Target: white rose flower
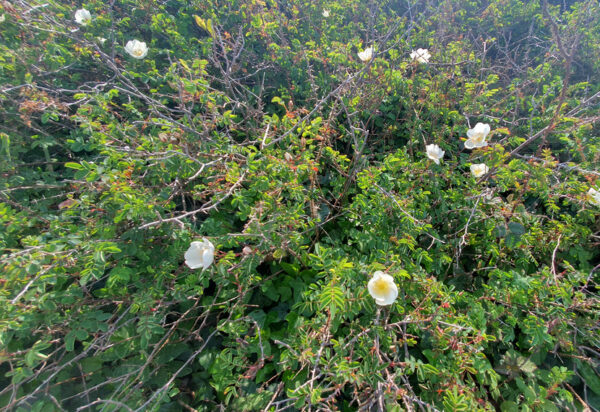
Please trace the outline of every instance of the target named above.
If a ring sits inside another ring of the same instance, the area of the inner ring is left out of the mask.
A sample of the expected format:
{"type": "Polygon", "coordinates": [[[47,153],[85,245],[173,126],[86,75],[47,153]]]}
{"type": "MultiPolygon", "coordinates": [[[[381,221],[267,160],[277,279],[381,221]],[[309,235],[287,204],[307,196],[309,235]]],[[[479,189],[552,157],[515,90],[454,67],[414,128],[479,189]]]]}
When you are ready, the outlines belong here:
{"type": "Polygon", "coordinates": [[[88,24],[91,20],[91,15],[89,11],[85,9],[77,9],[75,13],[75,22],[80,25],[84,26],[88,24]]]}
{"type": "Polygon", "coordinates": [[[473,164],[470,166],[470,170],[473,176],[477,178],[478,178],[484,175],[489,172],[489,168],[486,164],[482,163],[480,164],[473,164]]]}
{"type": "Polygon", "coordinates": [[[431,144],[426,146],[427,155],[429,159],[433,160],[436,164],[440,164],[440,160],[443,158],[445,151],[441,150],[441,149],[438,145],[434,144],[431,144]]]}
{"type": "Polygon", "coordinates": [[[96,38],[101,45],[104,45],[107,39],[103,37],[98,37],[96,38]]]}
{"type": "Polygon", "coordinates": [[[393,277],[381,271],[376,271],[368,283],[368,289],[370,294],[375,300],[377,304],[383,306],[392,304],[396,299],[398,295],[398,289],[394,282],[393,277]]]}
{"type": "Polygon", "coordinates": [[[3,23],[4,22],[6,18],[4,14],[3,14],[1,15],[0,16],[0,23],[3,23]]]}
{"type": "Polygon", "coordinates": [[[323,9],[322,15],[323,17],[328,18],[330,15],[330,10],[325,9],[324,11],[323,9]]]}
{"type": "Polygon", "coordinates": [[[369,47],[364,50],[365,51],[359,52],[358,51],[358,56],[360,59],[363,62],[371,60],[371,59],[373,55],[373,47],[369,47]]]}
{"type": "Polygon", "coordinates": [[[487,142],[485,140],[490,131],[490,127],[489,124],[477,123],[474,128],[467,131],[467,135],[468,139],[465,143],[465,148],[468,149],[478,148],[487,146],[487,142]]]}
{"type": "Polygon", "coordinates": [[[420,63],[428,63],[431,56],[427,49],[418,48],[420,49],[414,50],[410,53],[410,57],[420,63]]]}
{"type": "Polygon", "coordinates": [[[215,249],[213,244],[207,239],[203,238],[201,242],[199,241],[195,241],[191,243],[189,249],[185,252],[184,256],[186,265],[192,269],[196,269],[201,267],[206,270],[213,262],[214,258],[214,253],[215,249]]]}
{"type": "Polygon", "coordinates": [[[591,203],[596,205],[599,206],[600,206],[600,191],[595,190],[594,188],[590,188],[587,193],[591,203]]]}
{"type": "Polygon", "coordinates": [[[125,47],[125,51],[133,57],[137,59],[142,59],[146,56],[148,52],[148,48],[145,42],[141,42],[135,39],[127,42],[125,47]]]}

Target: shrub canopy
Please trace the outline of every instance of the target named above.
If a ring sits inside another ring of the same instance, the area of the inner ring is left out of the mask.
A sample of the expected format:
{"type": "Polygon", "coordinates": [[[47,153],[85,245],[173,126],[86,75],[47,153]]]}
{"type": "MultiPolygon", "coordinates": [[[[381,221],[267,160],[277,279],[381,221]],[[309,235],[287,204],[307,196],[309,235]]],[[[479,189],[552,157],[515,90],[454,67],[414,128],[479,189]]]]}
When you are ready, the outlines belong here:
{"type": "Polygon", "coordinates": [[[598,288],[600,273],[600,50],[600,8],[597,1],[441,0],[330,0],[122,0],[74,2],[12,0],[0,4],[0,407],[17,411],[76,411],[491,410],[520,411],[596,410],[600,408],[600,349],[598,288]],[[193,241],[203,242],[195,259],[197,270],[186,266],[184,255],[193,241]]]}

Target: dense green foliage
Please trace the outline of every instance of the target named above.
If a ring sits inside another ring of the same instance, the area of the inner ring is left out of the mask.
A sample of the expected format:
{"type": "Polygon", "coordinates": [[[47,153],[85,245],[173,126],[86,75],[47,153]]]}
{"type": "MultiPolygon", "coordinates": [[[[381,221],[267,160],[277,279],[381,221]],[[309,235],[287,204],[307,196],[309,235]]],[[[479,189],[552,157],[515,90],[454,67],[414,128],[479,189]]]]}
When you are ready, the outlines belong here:
{"type": "Polygon", "coordinates": [[[0,4],[0,408],[17,411],[340,410],[471,410],[544,411],[600,409],[600,202],[588,190],[600,190],[600,8],[597,1],[441,0],[434,1],[356,0],[120,0],[75,2],[11,0],[0,4]],[[399,297],[391,306],[376,306],[366,284],[377,269],[393,275],[399,297]],[[215,261],[207,270],[188,268],[183,259],[190,242],[205,237],[216,246],[215,261]],[[467,130],[480,122],[491,124],[487,147],[466,150],[467,130]],[[147,43],[148,55],[136,60],[123,47],[133,38],[147,43]],[[426,156],[427,144],[437,144],[446,152],[439,165],[426,156]],[[430,63],[415,62],[409,54],[420,47],[430,50],[430,63]],[[75,10],[89,9],[91,22],[76,24],[75,10]],[[475,178],[469,165],[485,163],[490,171],[475,178]],[[373,59],[362,62],[357,53],[372,45],[373,59]]]}

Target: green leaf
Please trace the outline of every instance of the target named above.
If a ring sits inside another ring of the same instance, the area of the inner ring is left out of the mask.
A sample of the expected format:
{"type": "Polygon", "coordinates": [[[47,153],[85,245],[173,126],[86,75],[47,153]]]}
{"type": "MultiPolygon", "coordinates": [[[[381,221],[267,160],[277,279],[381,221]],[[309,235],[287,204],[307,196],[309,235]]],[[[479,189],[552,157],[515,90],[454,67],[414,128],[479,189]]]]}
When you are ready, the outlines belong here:
{"type": "Polygon", "coordinates": [[[517,222],[509,222],[508,224],[508,228],[510,232],[517,236],[519,236],[523,235],[526,231],[525,227],[519,223],[517,222]]]}
{"type": "Polygon", "coordinates": [[[73,351],[74,349],[75,340],[76,336],[74,331],[70,331],[64,338],[66,351],[69,352],[73,351]]]}
{"type": "Polygon", "coordinates": [[[577,361],[579,371],[584,379],[584,384],[590,388],[594,393],[600,396],[600,379],[598,375],[594,370],[587,362],[577,361]]]}
{"type": "Polygon", "coordinates": [[[87,331],[83,329],[78,329],[76,330],[75,331],[75,335],[78,340],[82,341],[86,339],[89,335],[87,331]]]}
{"type": "Polygon", "coordinates": [[[66,164],[65,162],[65,167],[77,170],[83,170],[84,168],[81,164],[73,162],[67,162],[66,164]]]}

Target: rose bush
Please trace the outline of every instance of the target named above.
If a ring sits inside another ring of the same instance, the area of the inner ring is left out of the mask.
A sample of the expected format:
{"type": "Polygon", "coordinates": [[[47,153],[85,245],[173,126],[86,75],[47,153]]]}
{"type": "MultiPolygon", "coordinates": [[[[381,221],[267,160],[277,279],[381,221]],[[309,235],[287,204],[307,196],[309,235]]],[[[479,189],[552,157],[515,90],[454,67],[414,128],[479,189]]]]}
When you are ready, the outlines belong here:
{"type": "Polygon", "coordinates": [[[468,410],[592,410],[600,408],[599,343],[600,209],[596,206],[600,158],[598,111],[600,107],[600,11],[597,1],[554,2],[506,0],[423,2],[205,0],[79,2],[13,0],[0,6],[0,165],[0,408],[12,411],[95,410],[99,411],[468,410]],[[436,51],[426,66],[409,54],[423,45],[436,51]],[[90,12],[80,22],[75,17],[83,7],[90,12]]]}

